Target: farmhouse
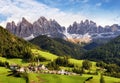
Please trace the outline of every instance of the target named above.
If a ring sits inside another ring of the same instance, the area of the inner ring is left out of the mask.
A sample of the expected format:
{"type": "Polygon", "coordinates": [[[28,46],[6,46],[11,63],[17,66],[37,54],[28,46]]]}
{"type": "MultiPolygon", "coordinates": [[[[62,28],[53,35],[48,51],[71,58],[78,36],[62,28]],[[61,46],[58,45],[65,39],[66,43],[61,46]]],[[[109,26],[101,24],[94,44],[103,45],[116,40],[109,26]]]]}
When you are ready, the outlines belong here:
{"type": "Polygon", "coordinates": [[[16,64],[12,64],[11,66],[10,64],[10,69],[13,70],[13,71],[18,69],[20,67],[16,64]]]}
{"type": "Polygon", "coordinates": [[[18,69],[19,72],[25,72],[25,71],[24,67],[20,67],[22,68],[18,69]]]}

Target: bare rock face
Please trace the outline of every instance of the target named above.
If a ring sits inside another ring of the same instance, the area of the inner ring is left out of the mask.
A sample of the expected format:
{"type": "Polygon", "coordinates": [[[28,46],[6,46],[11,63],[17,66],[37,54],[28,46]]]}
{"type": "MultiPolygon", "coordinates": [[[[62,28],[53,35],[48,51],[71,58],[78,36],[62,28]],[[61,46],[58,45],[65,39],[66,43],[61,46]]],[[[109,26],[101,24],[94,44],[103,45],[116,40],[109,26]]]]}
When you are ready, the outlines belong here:
{"type": "Polygon", "coordinates": [[[70,25],[67,30],[69,34],[75,34],[80,35],[89,34],[90,35],[92,39],[97,38],[103,38],[101,37],[105,38],[103,37],[108,38],[112,37],[113,38],[119,35],[120,35],[120,26],[116,25],[118,24],[111,25],[113,26],[108,26],[108,25],[104,27],[100,26],[97,26],[95,22],[87,20],[83,21],[85,22],[81,21],[81,23],[74,22],[73,25],[70,25]]]}
{"type": "Polygon", "coordinates": [[[33,39],[33,38],[38,36],[41,35],[47,35],[48,37],[57,38],[62,38],[70,41],[79,43],[80,42],[88,42],[95,39],[99,39],[114,38],[119,35],[120,35],[120,26],[116,24],[112,25],[113,26],[108,26],[108,25],[104,27],[100,26],[97,26],[97,24],[95,22],[87,20],[83,21],[79,22],[81,23],[74,22],[72,26],[71,24],[67,29],[66,31],[65,27],[60,26],[55,20],[48,20],[44,17],[40,17],[37,21],[33,22],[33,24],[32,24],[24,18],[22,18],[22,21],[18,23],[16,24],[18,25],[16,25],[13,20],[10,24],[10,22],[7,23],[6,28],[8,30],[12,33],[27,40],[33,39]]]}
{"type": "Polygon", "coordinates": [[[38,20],[33,23],[33,33],[35,36],[42,35],[46,35],[50,37],[64,38],[62,37],[64,37],[63,33],[65,29],[65,28],[60,26],[55,20],[51,20],[49,21],[44,17],[40,17],[38,20]]]}
{"type": "Polygon", "coordinates": [[[52,20],[48,21],[45,17],[41,17],[36,21],[32,24],[29,22],[23,17],[21,22],[19,22],[16,26],[14,22],[8,23],[7,22],[6,29],[8,30],[12,33],[18,36],[26,39],[30,38],[31,40],[30,36],[32,35],[32,39],[34,35],[35,38],[36,37],[40,35],[46,35],[50,37],[62,38],[66,35],[63,34],[63,32],[65,29],[65,27],[61,27],[55,20],[52,20]]]}
{"type": "Polygon", "coordinates": [[[14,34],[16,33],[16,30],[17,26],[16,26],[14,21],[10,22],[12,23],[8,22],[6,26],[7,30],[14,34]]]}
{"type": "Polygon", "coordinates": [[[12,33],[20,37],[27,37],[31,35],[32,33],[33,28],[31,23],[30,23],[24,18],[23,17],[21,22],[19,22],[16,26],[14,22],[11,23],[7,23],[6,28],[8,30],[12,33]]]}
{"type": "Polygon", "coordinates": [[[75,34],[83,34],[81,35],[88,33],[96,33],[97,32],[97,28],[96,23],[95,23],[92,21],[85,20],[85,22],[81,21],[81,23],[74,22],[72,26],[71,24],[70,28],[69,26],[67,30],[68,30],[68,33],[75,34]]]}
{"type": "Polygon", "coordinates": [[[16,35],[20,37],[27,37],[31,35],[33,30],[33,28],[32,24],[28,22],[25,18],[24,19],[23,17],[21,22],[17,24],[16,35]]]}

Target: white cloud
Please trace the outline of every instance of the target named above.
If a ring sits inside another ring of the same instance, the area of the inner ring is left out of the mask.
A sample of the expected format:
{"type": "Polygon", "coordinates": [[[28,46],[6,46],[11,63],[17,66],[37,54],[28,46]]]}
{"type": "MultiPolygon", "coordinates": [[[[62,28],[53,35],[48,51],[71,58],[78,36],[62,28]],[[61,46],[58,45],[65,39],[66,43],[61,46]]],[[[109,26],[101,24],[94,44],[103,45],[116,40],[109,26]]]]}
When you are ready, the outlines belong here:
{"type": "Polygon", "coordinates": [[[41,16],[44,16],[49,19],[51,18],[56,20],[62,25],[67,26],[72,23],[72,22],[76,20],[79,21],[82,19],[85,19],[85,17],[79,14],[80,15],[77,15],[70,13],[69,14],[61,11],[59,9],[55,8],[48,7],[48,6],[41,3],[39,3],[34,0],[11,0],[13,1],[9,0],[0,0],[1,5],[0,6],[0,14],[4,15],[8,17],[7,20],[1,22],[0,24],[4,26],[5,26],[6,22],[13,21],[17,22],[15,23],[19,22],[22,17],[24,17],[32,22],[36,20],[41,16]]]}
{"type": "MultiPolygon", "coordinates": [[[[1,14],[7,17],[7,19],[1,22],[0,25],[4,26],[4,28],[7,22],[15,21],[16,23],[20,21],[22,17],[24,17],[30,21],[31,22],[33,22],[37,20],[40,16],[44,16],[48,19],[54,19],[63,26],[68,26],[74,22],[75,21],[80,22],[81,20],[85,20],[87,18],[92,20],[96,22],[98,22],[96,23],[102,25],[111,24],[115,22],[111,20],[113,18],[114,14],[110,15],[109,16],[106,12],[106,14],[109,17],[104,16],[104,17],[97,15],[93,15],[93,12],[95,11],[91,11],[92,13],[91,15],[90,10],[93,9],[89,6],[88,5],[81,10],[80,11],[79,13],[65,12],[62,11],[57,8],[52,8],[44,4],[40,3],[36,2],[38,1],[32,0],[25,0],[27,1],[23,0],[0,0],[1,5],[0,6],[0,14],[1,14]],[[85,13],[84,11],[85,9],[85,13]],[[87,10],[87,14],[86,12],[87,10]]],[[[101,13],[101,15],[105,15],[105,14],[101,13]]],[[[87,0],[81,0],[84,1],[89,1],[87,0]]],[[[99,3],[98,5],[100,5],[99,3]]]]}

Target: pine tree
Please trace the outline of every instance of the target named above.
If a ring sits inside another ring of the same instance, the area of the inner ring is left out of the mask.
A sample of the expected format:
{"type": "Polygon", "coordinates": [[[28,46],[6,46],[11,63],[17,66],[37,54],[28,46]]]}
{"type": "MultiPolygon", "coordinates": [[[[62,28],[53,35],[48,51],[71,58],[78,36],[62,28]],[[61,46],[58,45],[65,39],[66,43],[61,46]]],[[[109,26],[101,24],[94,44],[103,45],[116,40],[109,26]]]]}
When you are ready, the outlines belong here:
{"type": "Polygon", "coordinates": [[[100,81],[100,83],[105,83],[104,76],[103,78],[103,74],[101,74],[100,81]]]}

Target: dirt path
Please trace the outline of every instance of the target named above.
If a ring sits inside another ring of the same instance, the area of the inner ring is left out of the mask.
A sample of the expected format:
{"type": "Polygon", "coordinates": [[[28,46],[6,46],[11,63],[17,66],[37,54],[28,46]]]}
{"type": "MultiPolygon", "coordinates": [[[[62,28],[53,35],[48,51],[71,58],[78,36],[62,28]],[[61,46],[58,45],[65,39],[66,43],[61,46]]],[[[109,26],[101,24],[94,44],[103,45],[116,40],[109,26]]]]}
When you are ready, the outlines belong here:
{"type": "Polygon", "coordinates": [[[37,81],[33,80],[30,81],[30,83],[44,83],[45,82],[40,76],[36,76],[38,80],[37,81]]]}

